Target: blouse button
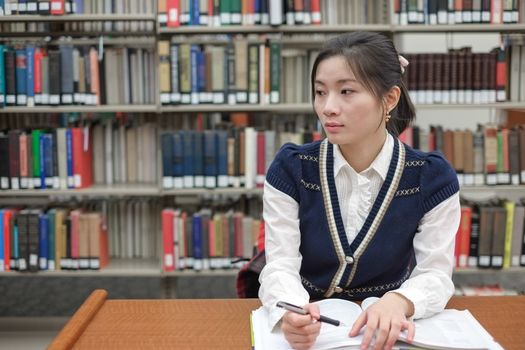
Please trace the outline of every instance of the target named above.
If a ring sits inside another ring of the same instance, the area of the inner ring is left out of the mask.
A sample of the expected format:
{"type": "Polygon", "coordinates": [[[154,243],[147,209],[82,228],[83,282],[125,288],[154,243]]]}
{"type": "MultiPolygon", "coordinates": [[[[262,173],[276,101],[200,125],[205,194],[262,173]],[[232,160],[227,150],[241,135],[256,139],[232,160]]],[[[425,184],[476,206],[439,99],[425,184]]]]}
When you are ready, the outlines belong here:
{"type": "Polygon", "coordinates": [[[342,293],[343,289],[339,286],[336,286],[334,290],[336,294],[337,293],[342,293]]]}
{"type": "Polygon", "coordinates": [[[345,259],[346,263],[349,264],[353,264],[354,262],[354,258],[351,256],[346,256],[345,259]]]}

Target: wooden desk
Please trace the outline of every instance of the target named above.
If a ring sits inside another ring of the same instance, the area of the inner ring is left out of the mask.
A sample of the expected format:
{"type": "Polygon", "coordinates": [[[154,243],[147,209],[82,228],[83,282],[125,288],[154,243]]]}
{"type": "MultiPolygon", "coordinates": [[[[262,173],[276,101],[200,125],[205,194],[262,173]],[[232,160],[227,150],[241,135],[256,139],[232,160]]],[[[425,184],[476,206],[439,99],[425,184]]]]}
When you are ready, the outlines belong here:
{"type": "MultiPolygon", "coordinates": [[[[261,305],[257,299],[199,300],[107,300],[107,293],[101,289],[92,293],[52,342],[48,349],[127,349],[225,349],[229,350],[238,349],[246,350],[251,348],[249,320],[249,313],[261,305]]],[[[505,349],[522,349],[525,342],[525,333],[523,329],[525,322],[525,295],[514,297],[454,297],[448,305],[449,308],[468,309],[505,349]]]]}

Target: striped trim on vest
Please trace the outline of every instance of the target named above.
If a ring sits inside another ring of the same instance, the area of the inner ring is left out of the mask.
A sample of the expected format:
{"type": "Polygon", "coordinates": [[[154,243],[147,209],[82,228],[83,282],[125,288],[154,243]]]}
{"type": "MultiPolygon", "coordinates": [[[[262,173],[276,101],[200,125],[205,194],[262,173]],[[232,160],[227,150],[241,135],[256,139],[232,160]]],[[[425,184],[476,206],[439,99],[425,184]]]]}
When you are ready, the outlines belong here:
{"type": "Polygon", "coordinates": [[[344,280],[344,286],[348,287],[354,278],[360,258],[373,238],[389,206],[397,191],[399,183],[405,164],[405,147],[399,140],[395,139],[392,158],[386,178],[369,214],[360,231],[350,246],[348,242],[341,215],[339,209],[337,193],[333,173],[333,146],[325,139],[320,146],[319,167],[322,193],[329,230],[339,262],[339,266],[331,281],[329,286],[324,295],[329,298],[337,289],[342,290],[341,284],[344,280]]]}

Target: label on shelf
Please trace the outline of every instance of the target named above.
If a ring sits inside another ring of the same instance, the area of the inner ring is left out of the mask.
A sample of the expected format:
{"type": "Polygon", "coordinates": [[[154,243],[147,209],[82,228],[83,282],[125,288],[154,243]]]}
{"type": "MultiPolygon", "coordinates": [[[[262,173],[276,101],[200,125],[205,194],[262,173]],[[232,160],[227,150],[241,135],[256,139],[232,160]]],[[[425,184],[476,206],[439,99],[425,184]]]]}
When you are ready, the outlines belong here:
{"type": "Polygon", "coordinates": [[[60,96],[58,95],[50,95],[49,98],[49,104],[56,105],[60,104],[60,96]]]}
{"type": "Polygon", "coordinates": [[[9,187],[9,181],[7,177],[4,177],[0,178],[0,188],[3,189],[8,189],[9,187]]]}
{"type": "Polygon", "coordinates": [[[181,94],[179,93],[171,93],[170,97],[170,101],[173,103],[180,103],[181,99],[181,94]]]}
{"type": "Polygon", "coordinates": [[[73,102],[73,95],[71,94],[62,94],[62,100],[61,98],[62,104],[72,104],[73,102]]]}
{"type": "Polygon", "coordinates": [[[17,101],[16,99],[17,105],[26,105],[27,103],[27,96],[24,94],[18,94],[17,97],[17,101]]]}
{"type": "Polygon", "coordinates": [[[41,103],[44,104],[49,104],[49,94],[41,94],[41,103]]]}
{"type": "Polygon", "coordinates": [[[185,188],[184,187],[184,182],[182,177],[174,177],[173,182],[174,180],[174,188],[179,189],[185,188]]]}
{"type": "Polygon", "coordinates": [[[40,2],[38,3],[39,11],[48,11],[50,10],[50,6],[49,2],[40,2]]]}
{"type": "Polygon", "coordinates": [[[159,24],[166,24],[168,20],[168,18],[167,14],[163,14],[165,13],[161,14],[157,14],[159,15],[157,16],[159,24]]]}
{"type": "Polygon", "coordinates": [[[498,183],[501,184],[506,184],[510,183],[510,174],[508,173],[498,173],[498,183]]]}
{"type": "Polygon", "coordinates": [[[27,5],[27,9],[29,12],[33,12],[37,11],[37,3],[28,3],[27,5]]]}
{"type": "Polygon", "coordinates": [[[163,179],[163,188],[166,189],[170,189],[174,187],[173,178],[174,177],[168,176],[164,176],[163,179]]]}
{"type": "Polygon", "coordinates": [[[511,181],[512,185],[519,185],[520,183],[520,178],[519,174],[513,174],[511,178],[511,181]]]}
{"type": "Polygon", "coordinates": [[[463,181],[464,185],[469,186],[474,186],[475,182],[474,181],[474,175],[472,174],[464,174],[463,177],[463,181]]]}
{"type": "Polygon", "coordinates": [[[160,102],[163,104],[169,104],[171,101],[171,94],[169,93],[161,93],[160,98],[160,102]]]}
{"type": "Polygon", "coordinates": [[[213,103],[216,104],[223,104],[224,102],[224,94],[222,93],[214,93],[213,99],[213,103]]]}
{"type": "Polygon", "coordinates": [[[11,104],[15,104],[16,102],[16,96],[14,95],[6,95],[6,103],[11,104]]]}
{"type": "Polygon", "coordinates": [[[11,189],[16,190],[20,189],[19,183],[19,179],[14,177],[12,177],[11,180],[11,189]]]}
{"type": "Polygon", "coordinates": [[[33,179],[33,185],[35,188],[39,188],[42,187],[41,179],[36,177],[34,178],[33,179]]]}
{"type": "Polygon", "coordinates": [[[194,180],[193,175],[185,175],[183,178],[184,188],[193,188],[194,186],[194,180]]]}
{"type": "Polygon", "coordinates": [[[487,174],[486,179],[487,186],[488,185],[496,185],[498,182],[497,174],[487,174]]]}
{"type": "Polygon", "coordinates": [[[55,1],[51,2],[51,10],[54,11],[61,11],[62,9],[62,2],[58,1],[55,1]]]}
{"type": "Polygon", "coordinates": [[[205,182],[204,181],[204,176],[200,175],[194,177],[195,185],[195,187],[199,188],[204,187],[205,182]]]}

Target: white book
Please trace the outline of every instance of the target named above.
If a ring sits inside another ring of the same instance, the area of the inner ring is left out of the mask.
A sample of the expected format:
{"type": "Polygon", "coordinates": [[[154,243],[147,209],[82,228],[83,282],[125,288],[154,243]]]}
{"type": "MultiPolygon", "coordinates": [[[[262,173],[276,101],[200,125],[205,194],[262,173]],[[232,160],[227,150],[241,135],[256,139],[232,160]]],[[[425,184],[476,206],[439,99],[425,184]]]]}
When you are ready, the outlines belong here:
{"type": "MultiPolygon", "coordinates": [[[[456,349],[466,350],[483,349],[498,350],[503,349],[473,316],[468,310],[461,310],[447,309],[427,319],[419,319],[415,321],[415,336],[410,345],[427,349],[456,349]]],[[[342,322],[341,326],[334,326],[325,322],[321,323],[320,333],[311,349],[318,350],[343,348],[348,349],[359,349],[362,341],[364,332],[355,337],[349,337],[348,333],[355,321],[363,311],[361,307],[365,309],[379,298],[366,298],[360,306],[353,302],[341,299],[326,299],[316,302],[322,315],[342,322]]],[[[251,313],[252,328],[255,350],[264,349],[291,349],[279,326],[272,332],[269,325],[268,311],[261,307],[251,313]]],[[[408,343],[406,331],[402,331],[394,348],[406,348],[408,343]]]]}
{"type": "Polygon", "coordinates": [[[256,168],[257,150],[257,142],[256,144],[257,133],[253,127],[246,127],[245,130],[245,188],[250,189],[255,187],[256,168]]]}

